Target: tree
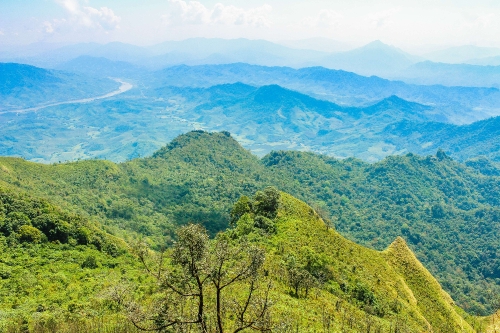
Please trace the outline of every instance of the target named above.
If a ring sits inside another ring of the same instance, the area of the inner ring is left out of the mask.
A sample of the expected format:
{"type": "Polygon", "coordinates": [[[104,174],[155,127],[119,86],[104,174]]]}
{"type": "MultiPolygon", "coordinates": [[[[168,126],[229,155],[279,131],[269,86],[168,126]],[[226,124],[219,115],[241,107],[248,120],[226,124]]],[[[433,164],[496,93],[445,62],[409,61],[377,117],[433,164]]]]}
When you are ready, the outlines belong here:
{"type": "Polygon", "coordinates": [[[149,314],[134,303],[129,305],[129,315],[132,322],[138,329],[149,331],[156,331],[160,332],[170,328],[177,330],[188,329],[193,325],[198,326],[201,332],[208,332],[205,314],[205,290],[209,277],[207,267],[207,258],[209,237],[205,229],[198,225],[191,224],[179,229],[177,233],[177,240],[170,255],[173,268],[164,269],[164,252],[161,252],[157,258],[151,262],[150,257],[151,253],[146,245],[142,243],[137,245],[135,250],[138,257],[146,269],[158,282],[160,290],[164,295],[155,305],[153,313],[149,314]]]}
{"type": "Polygon", "coordinates": [[[247,292],[240,303],[235,297],[229,302],[228,306],[230,311],[236,319],[233,325],[233,332],[235,333],[248,328],[259,331],[267,331],[270,325],[267,316],[269,311],[270,303],[268,297],[268,293],[271,286],[268,284],[264,299],[260,299],[254,295],[257,292],[259,283],[259,273],[265,259],[265,255],[263,250],[256,247],[243,243],[238,246],[231,245],[228,237],[224,234],[220,234],[215,241],[211,252],[210,269],[211,269],[210,278],[215,290],[215,294],[217,325],[216,332],[222,333],[227,331],[224,326],[224,320],[222,312],[223,300],[223,291],[227,288],[239,282],[246,282],[247,292]]]}
{"type": "Polygon", "coordinates": [[[254,211],[256,215],[260,215],[265,217],[269,219],[273,219],[276,217],[279,205],[280,193],[276,188],[272,187],[267,187],[263,191],[259,191],[255,193],[254,200],[254,211]]]}
{"type": "Polygon", "coordinates": [[[263,250],[244,242],[236,243],[224,234],[219,234],[214,241],[210,241],[207,232],[202,226],[192,224],[179,228],[177,234],[177,241],[167,256],[162,252],[155,258],[151,259],[151,251],[142,244],[136,246],[136,253],[145,268],[158,282],[159,289],[163,295],[152,308],[146,311],[132,302],[128,306],[130,317],[134,325],[141,330],[164,332],[169,329],[176,331],[189,332],[193,330],[205,333],[214,332],[220,333],[231,332],[235,333],[247,329],[258,331],[269,331],[271,326],[269,317],[271,304],[269,297],[270,283],[261,289],[262,276],[261,271],[265,258],[263,250]],[[170,266],[164,263],[170,259],[170,266]]]}

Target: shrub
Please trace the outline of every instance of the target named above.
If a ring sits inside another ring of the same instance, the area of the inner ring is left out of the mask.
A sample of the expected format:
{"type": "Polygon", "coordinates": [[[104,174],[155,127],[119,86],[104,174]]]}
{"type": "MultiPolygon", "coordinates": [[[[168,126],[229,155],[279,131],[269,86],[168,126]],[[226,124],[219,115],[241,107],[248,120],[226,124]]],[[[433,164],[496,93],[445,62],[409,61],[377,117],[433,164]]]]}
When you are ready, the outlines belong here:
{"type": "Polygon", "coordinates": [[[90,256],[87,256],[81,265],[82,268],[85,268],[94,269],[98,267],[96,257],[92,255],[88,255],[90,256]]]}
{"type": "Polygon", "coordinates": [[[28,225],[24,225],[19,228],[17,235],[19,239],[20,242],[36,243],[40,243],[42,241],[43,237],[44,236],[42,232],[36,228],[28,225]]]}

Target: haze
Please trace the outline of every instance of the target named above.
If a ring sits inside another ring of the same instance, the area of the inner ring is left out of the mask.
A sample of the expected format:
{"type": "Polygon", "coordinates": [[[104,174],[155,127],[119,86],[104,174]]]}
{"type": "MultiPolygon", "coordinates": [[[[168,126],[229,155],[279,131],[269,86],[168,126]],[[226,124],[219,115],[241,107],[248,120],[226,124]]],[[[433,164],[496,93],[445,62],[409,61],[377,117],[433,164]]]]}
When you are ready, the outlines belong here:
{"type": "Polygon", "coordinates": [[[196,37],[264,39],[274,41],[315,38],[319,37],[332,39],[354,47],[377,39],[415,53],[423,53],[444,47],[463,45],[472,45],[494,47],[500,46],[498,35],[500,28],[500,2],[491,0],[461,1],[442,0],[438,1],[421,0],[399,1],[311,1],[283,0],[245,1],[240,0],[206,1],[158,0],[143,2],[128,0],[44,0],[40,1],[22,0],[2,0],[0,4],[0,44],[4,50],[13,46],[41,42],[59,43],[63,44],[89,42],[106,43],[116,41],[140,45],[149,45],[168,40],[179,40],[196,37]]]}

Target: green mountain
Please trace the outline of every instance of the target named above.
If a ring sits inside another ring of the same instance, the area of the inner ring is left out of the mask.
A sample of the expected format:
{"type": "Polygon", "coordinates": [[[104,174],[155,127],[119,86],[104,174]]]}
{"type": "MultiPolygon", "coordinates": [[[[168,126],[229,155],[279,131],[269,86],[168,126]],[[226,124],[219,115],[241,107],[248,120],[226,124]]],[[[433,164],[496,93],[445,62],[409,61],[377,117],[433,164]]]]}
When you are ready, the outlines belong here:
{"type": "MultiPolygon", "coordinates": [[[[219,246],[224,246],[226,257],[224,269],[240,269],[242,263],[229,256],[242,254],[248,247],[262,251],[265,259],[255,278],[234,280],[220,297],[235,302],[246,296],[245,291],[250,282],[255,294],[249,299],[258,310],[265,283],[272,282],[268,296],[272,301],[264,322],[259,323],[275,330],[298,330],[302,332],[332,331],[357,332],[363,331],[442,332],[478,332],[483,327],[480,320],[463,313],[412,253],[403,239],[398,238],[385,251],[380,252],[360,246],[346,239],[329,227],[314,210],[303,202],[285,193],[279,193],[276,207],[264,210],[256,208],[243,215],[233,227],[210,242],[207,249],[211,255],[220,256],[219,246]],[[265,231],[257,221],[266,213],[273,213],[267,219],[274,231],[265,231]]],[[[2,222],[13,221],[12,217],[24,214],[26,223],[6,238],[4,227],[0,236],[0,247],[2,251],[0,289],[0,328],[9,332],[81,331],[90,332],[116,331],[125,332],[137,332],[131,321],[144,328],[141,320],[152,314],[154,318],[153,327],[157,327],[168,321],[170,311],[177,310],[158,306],[172,301],[164,284],[160,284],[140,266],[139,259],[143,255],[132,256],[126,247],[115,241],[117,251],[96,248],[92,242],[82,242],[77,234],[70,234],[67,241],[47,242],[53,233],[40,231],[47,239],[27,238],[24,229],[39,230],[41,218],[50,211],[54,220],[62,221],[68,218],[62,210],[45,201],[3,190],[1,194],[4,217],[2,222]],[[142,309],[148,309],[146,314],[137,315],[142,309]],[[159,310],[162,316],[155,316],[159,310]]],[[[204,290],[205,302],[203,306],[208,328],[212,333],[216,297],[211,283],[206,283],[204,290]]],[[[179,264],[174,259],[159,269],[175,276],[179,264]]],[[[229,310],[221,315],[225,326],[236,326],[237,322],[229,310]]],[[[178,247],[174,246],[163,255],[175,258],[178,247]]],[[[259,207],[257,192],[251,201],[253,207],[259,207]]],[[[181,315],[189,315],[191,302],[181,315]]],[[[79,225],[68,221],[68,230],[79,225]]],[[[98,231],[86,233],[91,240],[98,231]]],[[[109,241],[115,238],[100,232],[109,241]]],[[[231,303],[224,303],[230,310],[231,303]]],[[[207,265],[213,264],[208,258],[207,265]]]]}
{"type": "Polygon", "coordinates": [[[450,124],[437,123],[433,122],[424,122],[418,123],[407,121],[402,122],[388,126],[385,131],[388,137],[387,141],[399,147],[405,147],[406,150],[420,154],[427,154],[438,148],[442,148],[455,158],[463,161],[476,156],[486,156],[490,159],[497,162],[500,161],[499,148],[500,148],[499,135],[500,117],[494,117],[468,125],[458,126],[450,124]]]}
{"type": "Polygon", "coordinates": [[[115,235],[128,239],[141,236],[147,238],[155,249],[160,249],[164,239],[172,239],[177,226],[196,220],[206,226],[212,234],[227,228],[232,204],[242,195],[249,195],[266,186],[273,185],[307,202],[330,218],[339,232],[348,238],[371,248],[383,250],[399,236],[403,236],[417,256],[457,302],[461,306],[472,313],[485,314],[494,312],[500,276],[497,238],[500,212],[497,191],[500,186],[500,179],[496,176],[487,176],[479,172],[477,164],[470,167],[452,160],[440,151],[436,156],[420,157],[412,155],[392,157],[371,165],[355,159],[339,160],[322,155],[293,151],[272,152],[260,160],[242,147],[227,132],[215,133],[196,131],[178,137],[151,157],[118,164],[98,160],[49,165],[36,164],[19,159],[0,158],[0,181],[9,187],[49,199],[65,209],[94,219],[115,235]]]}

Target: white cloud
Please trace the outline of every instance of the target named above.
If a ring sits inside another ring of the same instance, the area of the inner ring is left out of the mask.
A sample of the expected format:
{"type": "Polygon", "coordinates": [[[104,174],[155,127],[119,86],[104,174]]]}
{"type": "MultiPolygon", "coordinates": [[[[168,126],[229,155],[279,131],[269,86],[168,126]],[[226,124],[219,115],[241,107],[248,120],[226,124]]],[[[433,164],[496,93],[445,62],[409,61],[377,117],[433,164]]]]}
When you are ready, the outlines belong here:
{"type": "Polygon", "coordinates": [[[378,29],[379,28],[383,28],[392,24],[391,18],[401,10],[398,8],[392,8],[390,9],[370,14],[369,17],[370,22],[372,26],[378,29]]]}
{"type": "Polygon", "coordinates": [[[56,29],[61,27],[66,24],[71,24],[78,27],[83,27],[91,29],[101,29],[106,31],[110,31],[119,28],[119,22],[121,21],[121,17],[117,16],[113,11],[113,10],[107,7],[95,8],[81,5],[79,0],[54,0],[60,5],[65,8],[69,15],[68,19],[53,20],[53,22],[44,22],[44,28],[47,33],[53,33],[56,29]]]}
{"type": "Polygon", "coordinates": [[[497,22],[496,17],[495,19],[495,14],[491,13],[489,14],[485,14],[476,16],[468,17],[467,23],[465,25],[469,27],[478,28],[487,28],[491,27],[493,23],[497,22]]]}
{"type": "Polygon", "coordinates": [[[337,12],[332,10],[322,9],[317,16],[313,17],[309,16],[305,18],[301,21],[302,25],[309,27],[317,27],[321,28],[336,27],[339,25],[341,20],[342,20],[343,16],[337,12]]]}
{"type": "Polygon", "coordinates": [[[5,34],[1,29],[0,31],[0,36],[6,35],[5,34]]]}
{"type": "Polygon", "coordinates": [[[169,0],[171,4],[171,11],[166,15],[162,16],[163,22],[168,25],[183,25],[188,24],[192,25],[201,24],[241,25],[260,27],[269,27],[272,23],[268,16],[272,10],[271,6],[266,4],[262,6],[248,9],[245,9],[230,5],[228,6],[218,3],[211,9],[207,8],[201,3],[197,1],[169,0]]]}
{"type": "Polygon", "coordinates": [[[47,21],[43,22],[44,31],[49,34],[51,34],[55,31],[54,28],[53,24],[51,22],[47,21]]]}

